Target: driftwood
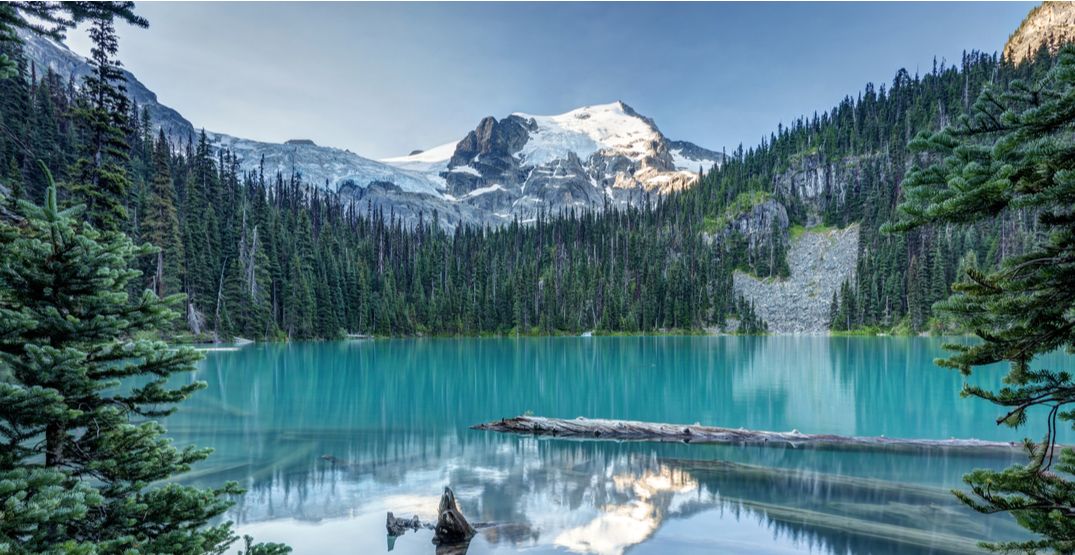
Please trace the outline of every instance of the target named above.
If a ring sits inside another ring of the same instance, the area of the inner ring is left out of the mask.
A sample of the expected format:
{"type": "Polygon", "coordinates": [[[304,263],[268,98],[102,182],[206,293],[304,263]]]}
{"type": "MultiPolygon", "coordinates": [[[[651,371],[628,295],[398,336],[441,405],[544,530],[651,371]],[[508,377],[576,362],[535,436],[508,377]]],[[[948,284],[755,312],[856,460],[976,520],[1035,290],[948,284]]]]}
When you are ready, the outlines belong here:
{"type": "Polygon", "coordinates": [[[719,444],[747,444],[781,446],[916,449],[939,448],[980,451],[1010,451],[1024,448],[1022,443],[988,441],[973,439],[901,439],[882,436],[870,437],[844,436],[828,434],[803,434],[798,431],[780,432],[724,428],[696,424],[682,425],[636,421],[580,418],[572,419],[549,418],[525,415],[476,425],[472,429],[511,433],[567,438],[594,440],[673,442],[719,444]]]}
{"type": "Polygon", "coordinates": [[[423,528],[433,529],[435,524],[422,522],[416,514],[410,519],[398,518],[391,512],[387,512],[386,527],[388,535],[396,537],[401,536],[408,531],[416,531],[423,528]]]}
{"type": "Polygon", "coordinates": [[[388,535],[389,549],[393,548],[395,538],[411,530],[415,531],[425,528],[434,530],[433,543],[437,545],[436,554],[441,555],[462,555],[466,553],[471,539],[476,534],[476,530],[461,513],[453,491],[449,487],[445,487],[438,508],[438,518],[436,523],[423,522],[416,514],[410,519],[401,519],[394,516],[392,512],[387,512],[386,527],[388,535]]]}

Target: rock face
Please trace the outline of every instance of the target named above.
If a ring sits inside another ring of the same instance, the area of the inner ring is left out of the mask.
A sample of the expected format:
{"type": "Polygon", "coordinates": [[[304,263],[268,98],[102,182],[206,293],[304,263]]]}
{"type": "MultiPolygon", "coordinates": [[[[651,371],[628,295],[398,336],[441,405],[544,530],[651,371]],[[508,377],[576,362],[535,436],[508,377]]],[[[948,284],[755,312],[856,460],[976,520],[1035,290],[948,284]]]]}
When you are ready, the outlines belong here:
{"type": "Polygon", "coordinates": [[[1009,38],[1003,50],[1003,58],[1013,63],[1018,64],[1034,56],[1043,46],[1055,53],[1062,45],[1075,41],[1075,3],[1060,1],[1047,1],[1036,7],[1029,13],[1020,26],[1009,38]]]}
{"type": "MultiPolygon", "coordinates": [[[[844,282],[852,277],[857,266],[859,230],[857,224],[835,231],[806,231],[788,244],[787,257],[790,275],[786,280],[762,279],[740,272],[733,276],[735,292],[754,303],[756,314],[767,323],[770,333],[823,333],[829,329],[829,312],[833,295],[844,282]]],[[[793,159],[786,170],[776,175],[772,183],[772,199],[756,205],[748,212],[730,221],[723,232],[723,239],[733,234],[746,238],[748,249],[757,250],[771,240],[774,232],[787,236],[789,221],[804,222],[807,227],[817,227],[824,222],[847,221],[848,199],[862,197],[869,186],[867,175],[879,176],[884,181],[894,171],[883,156],[854,156],[831,160],[815,153],[807,153],[793,159]]]]}
{"type": "Polygon", "coordinates": [[[791,242],[787,255],[791,276],[784,280],[762,280],[738,271],[733,278],[734,291],[753,303],[756,314],[767,323],[770,332],[788,334],[823,333],[829,329],[829,312],[833,295],[843,283],[854,275],[858,252],[859,228],[857,223],[842,230],[824,231],[807,231],[791,242]]]}
{"type": "Polygon", "coordinates": [[[405,190],[391,182],[385,181],[374,181],[365,186],[361,186],[348,182],[339,187],[340,194],[349,196],[354,202],[355,208],[364,213],[373,212],[381,212],[387,217],[396,217],[413,226],[420,221],[431,222],[435,218],[438,224],[449,229],[461,224],[474,224],[479,225],[485,223],[485,215],[473,206],[459,203],[451,203],[437,197],[405,190]]]}
{"type": "MultiPolygon", "coordinates": [[[[36,72],[40,77],[48,67],[63,78],[72,80],[76,83],[80,83],[84,77],[92,72],[92,68],[86,59],[68,49],[65,45],[20,28],[17,33],[23,44],[24,52],[29,61],[34,64],[36,72]]],[[[127,94],[139,107],[147,110],[155,126],[163,128],[166,134],[176,137],[185,137],[194,133],[194,126],[177,111],[158,102],[157,95],[143,84],[130,72],[123,70],[126,81],[127,94]]]]}
{"type": "MultiPolygon", "coordinates": [[[[814,226],[820,224],[824,213],[842,210],[849,198],[857,195],[863,190],[866,173],[862,169],[869,164],[880,164],[883,159],[877,156],[857,156],[844,158],[836,161],[830,161],[816,154],[809,154],[792,163],[790,168],[776,177],[773,184],[775,194],[794,216],[797,221],[805,221],[807,226],[814,226]]],[[[884,176],[889,168],[874,168],[872,173],[884,176]]]]}
{"type": "Polygon", "coordinates": [[[745,213],[731,221],[722,231],[719,238],[724,240],[736,233],[746,239],[748,249],[755,251],[760,247],[772,243],[774,233],[779,234],[782,243],[786,244],[789,225],[789,219],[785,207],[777,201],[770,199],[755,206],[745,213]]]}

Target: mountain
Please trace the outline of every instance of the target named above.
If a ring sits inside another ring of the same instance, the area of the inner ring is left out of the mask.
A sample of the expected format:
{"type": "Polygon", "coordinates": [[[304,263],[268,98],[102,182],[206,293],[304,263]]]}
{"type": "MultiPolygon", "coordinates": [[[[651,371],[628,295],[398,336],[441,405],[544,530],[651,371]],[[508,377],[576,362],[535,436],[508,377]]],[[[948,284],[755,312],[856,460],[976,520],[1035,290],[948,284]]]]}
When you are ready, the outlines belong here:
{"type": "Polygon", "coordinates": [[[1064,44],[1075,41],[1075,2],[1047,1],[1032,10],[1023,21],[1020,26],[1009,38],[1003,50],[1003,58],[1017,64],[1032,58],[1044,46],[1053,54],[1064,44]]]}
{"type": "MultiPolygon", "coordinates": [[[[24,53],[28,60],[33,62],[39,75],[44,72],[44,68],[49,68],[62,77],[78,83],[92,71],[88,60],[68,49],[66,45],[20,28],[17,33],[22,43],[24,53]]],[[[133,74],[125,70],[127,95],[141,108],[145,108],[156,126],[163,128],[166,133],[174,137],[185,137],[196,132],[194,126],[177,111],[160,103],[156,94],[140,82],[133,74]]]]}
{"type": "Polygon", "coordinates": [[[720,163],[723,155],[684,141],[669,141],[651,120],[639,114],[621,100],[613,103],[582,107],[559,115],[546,116],[515,113],[501,119],[486,117],[459,142],[404,156],[381,160],[403,169],[426,172],[445,181],[445,196],[453,202],[468,205],[492,215],[492,221],[531,220],[540,213],[569,209],[595,209],[609,203],[617,206],[636,205],[644,201],[647,194],[662,194],[688,187],[698,182],[698,171],[705,171],[720,163]]]}
{"type": "MultiPolygon", "coordinates": [[[[567,209],[600,209],[607,205],[636,205],[645,201],[647,193],[660,194],[689,187],[698,181],[698,170],[707,171],[722,161],[722,155],[687,142],[667,140],[654,123],[622,102],[581,108],[555,116],[534,116],[518,112],[500,120],[488,116],[459,141],[394,159],[372,160],[346,150],[318,145],[306,138],[274,143],[246,139],[222,133],[205,131],[214,148],[227,148],[238,155],[242,171],[255,171],[262,167],[267,174],[300,175],[306,182],[355,197],[358,207],[384,210],[412,223],[437,211],[439,222],[450,228],[462,223],[497,225],[567,209]]],[[[48,67],[66,79],[79,81],[92,70],[87,60],[58,42],[29,33],[20,32],[26,55],[39,68],[48,67]]],[[[128,96],[148,112],[153,123],[179,142],[195,138],[200,131],[177,111],[159,102],[157,95],[126,70],[128,96]]]]}
{"type": "MultiPolygon", "coordinates": [[[[216,148],[228,148],[240,156],[242,170],[256,170],[262,163],[268,174],[280,172],[287,176],[294,172],[310,183],[335,189],[348,184],[366,185],[377,182],[390,182],[403,191],[439,199],[443,181],[426,173],[415,173],[360,156],[347,150],[317,145],[309,140],[293,140],[282,143],[272,143],[241,138],[222,133],[207,131],[207,137],[216,148]]],[[[80,82],[91,70],[88,60],[70,50],[63,44],[30,32],[19,31],[25,54],[36,65],[38,73],[47,67],[64,78],[80,82]]],[[[147,110],[154,125],[161,128],[176,141],[184,141],[196,137],[200,131],[176,110],[159,102],[157,95],[128,71],[124,70],[128,96],[142,108],[147,110]]]]}

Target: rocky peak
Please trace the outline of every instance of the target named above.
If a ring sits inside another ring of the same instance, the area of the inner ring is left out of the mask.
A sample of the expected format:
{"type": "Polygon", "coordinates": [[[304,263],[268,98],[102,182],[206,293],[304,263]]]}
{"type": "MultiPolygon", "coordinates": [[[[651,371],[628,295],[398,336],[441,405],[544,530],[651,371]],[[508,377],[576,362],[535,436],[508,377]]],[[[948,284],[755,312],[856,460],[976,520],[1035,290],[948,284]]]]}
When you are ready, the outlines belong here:
{"type": "Polygon", "coordinates": [[[1019,27],[1009,38],[1003,50],[1003,58],[1017,65],[1028,59],[1032,59],[1043,46],[1054,53],[1064,44],[1075,41],[1075,3],[1063,1],[1047,1],[1030,11],[1019,27]]]}
{"type": "Polygon", "coordinates": [[[689,187],[697,181],[699,170],[706,171],[722,161],[721,155],[686,142],[668,141],[652,120],[639,114],[622,100],[609,103],[586,106],[556,115],[535,115],[517,112],[503,118],[485,117],[457,143],[451,143],[419,153],[384,160],[398,167],[423,171],[442,179],[447,198],[452,202],[476,207],[489,214],[491,222],[529,221],[541,212],[552,213],[566,209],[587,210],[613,206],[638,205],[651,193],[660,194],[689,187]]]}
{"type": "Polygon", "coordinates": [[[518,152],[526,142],[528,137],[528,123],[517,116],[510,116],[499,121],[489,116],[482,119],[475,130],[469,132],[457,145],[448,166],[449,168],[468,165],[474,162],[482,162],[481,158],[492,155],[498,158],[518,152]]]}

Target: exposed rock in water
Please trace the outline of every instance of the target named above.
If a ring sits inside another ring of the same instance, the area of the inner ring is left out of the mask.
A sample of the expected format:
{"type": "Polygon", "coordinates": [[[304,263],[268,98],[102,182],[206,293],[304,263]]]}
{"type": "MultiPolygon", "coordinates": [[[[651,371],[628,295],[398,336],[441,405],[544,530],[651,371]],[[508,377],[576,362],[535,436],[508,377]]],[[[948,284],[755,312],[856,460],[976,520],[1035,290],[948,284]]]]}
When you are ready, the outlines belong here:
{"type": "Polygon", "coordinates": [[[791,241],[787,254],[790,276],[786,279],[761,279],[737,271],[733,277],[734,291],[753,303],[756,314],[767,323],[769,331],[775,333],[823,333],[829,329],[829,313],[833,295],[843,283],[853,277],[857,261],[859,234],[859,226],[855,224],[842,230],[822,231],[806,231],[791,241]]]}
{"type": "Polygon", "coordinates": [[[1053,53],[1066,43],[1075,42],[1075,2],[1047,1],[1031,10],[1020,26],[1009,38],[1003,50],[1003,58],[1016,65],[1034,57],[1043,46],[1053,53]]]}

